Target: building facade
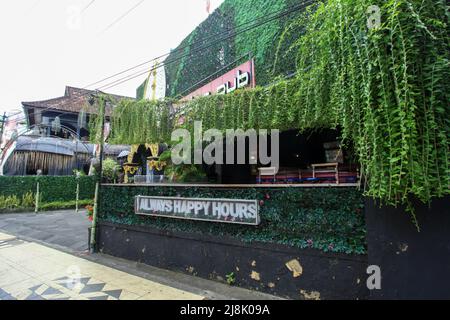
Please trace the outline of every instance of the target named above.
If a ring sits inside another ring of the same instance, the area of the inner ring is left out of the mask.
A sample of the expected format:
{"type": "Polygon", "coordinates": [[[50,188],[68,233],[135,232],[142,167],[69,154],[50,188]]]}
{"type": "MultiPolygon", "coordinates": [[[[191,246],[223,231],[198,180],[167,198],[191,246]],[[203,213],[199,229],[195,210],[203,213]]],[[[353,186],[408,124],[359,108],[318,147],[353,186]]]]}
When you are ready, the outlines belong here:
{"type": "MultiPolygon", "coordinates": [[[[26,121],[26,128],[20,132],[5,145],[0,160],[0,174],[7,175],[34,175],[39,171],[46,175],[72,175],[76,170],[88,173],[90,162],[95,152],[95,146],[89,142],[89,122],[91,117],[98,113],[94,97],[95,91],[88,90],[67,86],[64,95],[60,97],[39,101],[26,102],[22,103],[26,121]]],[[[105,151],[106,156],[114,158],[129,147],[125,146],[106,146],[105,151]]],[[[109,118],[114,103],[126,98],[121,96],[110,95],[112,102],[106,105],[106,117],[109,118]]]]}

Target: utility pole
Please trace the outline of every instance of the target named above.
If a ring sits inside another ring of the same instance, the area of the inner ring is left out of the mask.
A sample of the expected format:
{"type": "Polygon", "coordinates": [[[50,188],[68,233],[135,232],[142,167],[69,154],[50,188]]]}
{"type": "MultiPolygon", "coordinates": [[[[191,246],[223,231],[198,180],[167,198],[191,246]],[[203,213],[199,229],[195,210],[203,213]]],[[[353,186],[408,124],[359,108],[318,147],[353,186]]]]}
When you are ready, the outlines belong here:
{"type": "Polygon", "coordinates": [[[102,93],[98,92],[95,98],[98,99],[100,109],[99,112],[99,116],[101,116],[101,129],[100,138],[99,145],[100,143],[99,158],[99,170],[98,174],[99,176],[99,180],[96,184],[95,191],[94,210],[91,231],[91,235],[90,252],[94,254],[96,250],[97,224],[99,205],[99,199],[103,174],[103,163],[104,141],[105,120],[106,114],[106,103],[107,97],[102,93]]]}
{"type": "Polygon", "coordinates": [[[4,127],[7,119],[8,117],[6,116],[6,112],[4,112],[4,113],[1,120],[0,121],[1,125],[0,126],[0,147],[2,143],[3,142],[2,140],[4,131],[4,127]]]}

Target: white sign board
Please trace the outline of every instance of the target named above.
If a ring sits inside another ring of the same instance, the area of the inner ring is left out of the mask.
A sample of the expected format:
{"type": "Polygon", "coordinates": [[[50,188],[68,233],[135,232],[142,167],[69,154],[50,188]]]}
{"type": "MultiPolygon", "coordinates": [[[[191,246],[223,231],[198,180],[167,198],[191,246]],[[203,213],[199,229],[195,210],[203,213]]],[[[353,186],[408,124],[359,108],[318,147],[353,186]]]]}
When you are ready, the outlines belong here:
{"type": "Polygon", "coordinates": [[[189,198],[138,196],[135,199],[135,213],[138,215],[145,215],[159,217],[173,218],[214,222],[228,223],[250,225],[260,225],[259,206],[257,200],[220,199],[189,198]]]}

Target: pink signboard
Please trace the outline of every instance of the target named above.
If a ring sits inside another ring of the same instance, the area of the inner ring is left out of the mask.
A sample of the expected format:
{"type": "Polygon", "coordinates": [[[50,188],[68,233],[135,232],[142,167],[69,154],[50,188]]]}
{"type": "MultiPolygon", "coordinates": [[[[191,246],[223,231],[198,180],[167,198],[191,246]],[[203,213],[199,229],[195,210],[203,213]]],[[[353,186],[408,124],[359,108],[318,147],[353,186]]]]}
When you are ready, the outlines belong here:
{"type": "Polygon", "coordinates": [[[248,87],[253,89],[256,85],[254,67],[254,63],[253,59],[246,62],[230,71],[215,79],[209,83],[198,89],[181,99],[183,101],[194,99],[196,97],[212,95],[217,94],[225,94],[230,93],[238,89],[248,87]]]}

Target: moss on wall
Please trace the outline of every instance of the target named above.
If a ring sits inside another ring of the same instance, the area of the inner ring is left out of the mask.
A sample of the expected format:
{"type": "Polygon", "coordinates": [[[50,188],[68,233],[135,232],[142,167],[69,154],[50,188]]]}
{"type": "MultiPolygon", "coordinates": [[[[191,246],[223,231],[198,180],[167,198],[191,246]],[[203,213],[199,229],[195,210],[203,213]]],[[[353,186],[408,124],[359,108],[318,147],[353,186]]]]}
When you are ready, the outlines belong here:
{"type": "Polygon", "coordinates": [[[246,242],[262,242],[283,244],[303,248],[313,248],[325,251],[362,254],[366,251],[365,238],[364,207],[362,193],[355,188],[252,188],[232,189],[188,187],[159,187],[103,186],[100,199],[100,221],[139,226],[148,226],[169,231],[181,231],[219,236],[223,235],[233,237],[246,242]],[[151,196],[175,196],[189,198],[205,198],[248,199],[261,201],[260,208],[261,224],[257,226],[246,226],[218,223],[138,216],[134,212],[134,201],[136,195],[151,196]]]}

